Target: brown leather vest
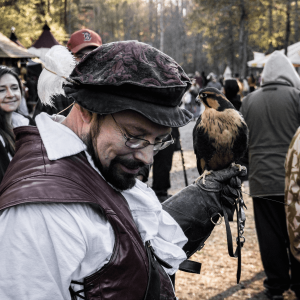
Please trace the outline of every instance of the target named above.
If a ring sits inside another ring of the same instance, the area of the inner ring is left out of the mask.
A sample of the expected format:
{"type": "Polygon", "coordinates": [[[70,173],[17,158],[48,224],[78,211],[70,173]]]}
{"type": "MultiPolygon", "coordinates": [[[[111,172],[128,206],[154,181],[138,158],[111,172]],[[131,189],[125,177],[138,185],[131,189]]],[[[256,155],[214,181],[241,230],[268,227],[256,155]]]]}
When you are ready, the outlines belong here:
{"type": "Polygon", "coordinates": [[[160,265],[155,267],[157,261],[152,259],[148,249],[146,250],[132,217],[128,204],[121,194],[109,186],[89,164],[84,153],[53,161],[49,160],[38,131],[36,127],[24,126],[15,129],[16,141],[16,153],[7,170],[0,187],[0,210],[20,204],[39,202],[46,203],[87,203],[100,206],[102,211],[112,226],[115,234],[115,243],[110,262],[98,271],[84,279],[84,290],[86,299],[93,300],[107,299],[142,300],[175,299],[171,284],[160,265]],[[156,274],[149,272],[158,269],[156,274]]]}

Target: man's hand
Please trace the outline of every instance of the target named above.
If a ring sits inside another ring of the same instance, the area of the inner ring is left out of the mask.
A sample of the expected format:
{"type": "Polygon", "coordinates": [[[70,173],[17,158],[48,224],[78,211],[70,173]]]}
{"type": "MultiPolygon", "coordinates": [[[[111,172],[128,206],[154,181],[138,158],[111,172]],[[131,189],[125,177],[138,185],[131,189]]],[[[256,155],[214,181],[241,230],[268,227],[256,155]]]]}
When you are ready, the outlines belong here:
{"type": "Polygon", "coordinates": [[[196,181],[166,201],[162,205],[164,210],[168,212],[177,222],[181,227],[188,239],[187,243],[183,248],[188,258],[199,249],[203,247],[205,241],[210,235],[214,227],[220,220],[223,215],[223,206],[227,212],[229,220],[232,220],[233,213],[235,208],[235,202],[241,193],[241,182],[238,176],[246,176],[246,168],[241,170],[236,166],[231,166],[225,169],[218,171],[214,171],[206,177],[204,185],[202,179],[196,181]]]}

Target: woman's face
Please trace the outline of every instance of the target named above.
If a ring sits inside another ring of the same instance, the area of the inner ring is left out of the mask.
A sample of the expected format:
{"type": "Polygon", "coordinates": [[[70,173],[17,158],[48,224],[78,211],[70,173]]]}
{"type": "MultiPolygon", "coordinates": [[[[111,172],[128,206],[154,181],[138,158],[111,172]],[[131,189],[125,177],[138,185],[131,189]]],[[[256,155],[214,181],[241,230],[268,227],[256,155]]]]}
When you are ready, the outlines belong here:
{"type": "Polygon", "coordinates": [[[0,79],[0,107],[3,111],[8,113],[16,111],[20,104],[21,98],[21,91],[17,80],[13,75],[9,74],[4,74],[0,79]]]}

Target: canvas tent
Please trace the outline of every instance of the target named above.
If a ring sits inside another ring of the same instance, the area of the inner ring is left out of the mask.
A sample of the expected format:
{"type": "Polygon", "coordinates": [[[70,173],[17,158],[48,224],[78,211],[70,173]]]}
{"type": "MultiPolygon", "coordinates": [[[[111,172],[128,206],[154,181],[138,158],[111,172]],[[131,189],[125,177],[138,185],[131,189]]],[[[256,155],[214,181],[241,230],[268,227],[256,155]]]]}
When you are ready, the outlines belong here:
{"type": "Polygon", "coordinates": [[[15,28],[13,27],[12,26],[11,31],[10,40],[12,41],[19,46],[25,49],[26,49],[18,39],[15,33],[15,28]]]}
{"type": "Polygon", "coordinates": [[[48,25],[46,23],[43,27],[43,31],[41,35],[38,39],[28,50],[29,53],[36,54],[43,62],[44,60],[45,55],[53,45],[60,45],[57,40],[56,40],[52,34],[48,25]]]}
{"type": "Polygon", "coordinates": [[[264,53],[258,52],[253,52],[254,56],[254,59],[250,61],[247,62],[247,65],[250,67],[254,67],[261,68],[263,67],[263,63],[262,63],[265,59],[266,57],[264,53]]]}
{"type": "Polygon", "coordinates": [[[0,58],[17,58],[15,59],[24,58],[32,58],[37,57],[39,56],[30,53],[25,49],[22,48],[8,38],[0,32],[0,58]]]}
{"type": "MultiPolygon", "coordinates": [[[[288,51],[287,56],[295,67],[299,67],[300,65],[300,42],[298,42],[289,46],[288,47],[288,51]]],[[[267,55],[262,54],[264,53],[254,52],[254,60],[248,61],[247,64],[250,67],[259,68],[263,68],[266,62],[268,61],[270,55],[271,54],[267,55]]],[[[280,52],[284,53],[284,49],[281,49],[280,52]]]]}

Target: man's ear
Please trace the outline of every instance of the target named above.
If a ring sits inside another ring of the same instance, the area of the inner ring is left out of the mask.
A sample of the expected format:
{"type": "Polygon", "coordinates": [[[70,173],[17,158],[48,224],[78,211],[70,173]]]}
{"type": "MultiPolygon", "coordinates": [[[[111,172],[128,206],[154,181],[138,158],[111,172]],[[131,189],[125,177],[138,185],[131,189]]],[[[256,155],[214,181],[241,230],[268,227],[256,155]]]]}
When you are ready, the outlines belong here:
{"type": "Polygon", "coordinates": [[[82,107],[76,103],[75,106],[79,111],[80,113],[81,118],[85,124],[86,123],[89,124],[91,122],[92,118],[92,113],[82,107]]]}

